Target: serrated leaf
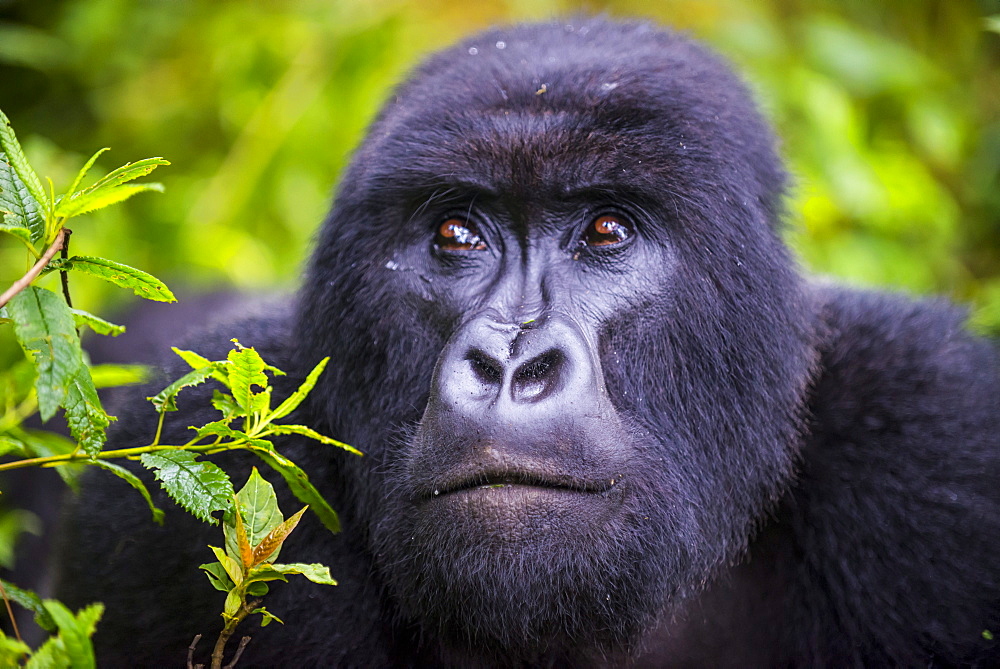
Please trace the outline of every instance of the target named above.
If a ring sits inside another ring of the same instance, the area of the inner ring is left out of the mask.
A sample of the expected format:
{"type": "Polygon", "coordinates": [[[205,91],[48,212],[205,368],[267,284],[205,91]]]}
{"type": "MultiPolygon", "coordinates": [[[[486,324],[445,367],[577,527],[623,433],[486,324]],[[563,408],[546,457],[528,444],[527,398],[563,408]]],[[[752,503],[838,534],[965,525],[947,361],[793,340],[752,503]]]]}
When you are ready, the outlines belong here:
{"type": "Polygon", "coordinates": [[[63,200],[73,196],[76,192],[78,187],[98,158],[104,153],[110,150],[107,146],[97,151],[85,164],[78,173],[69,188],[61,199],[63,200]]]}
{"type": "Polygon", "coordinates": [[[236,587],[227,573],[224,566],[219,562],[200,564],[200,568],[206,572],[209,580],[213,587],[220,591],[227,592],[236,587]]]}
{"type": "Polygon", "coordinates": [[[252,564],[257,565],[277,558],[283,543],[295,528],[308,507],[303,507],[300,511],[287,519],[268,533],[258,544],[254,545],[252,553],[252,564]]]}
{"type": "Polygon", "coordinates": [[[145,383],[149,378],[150,372],[149,367],[142,365],[101,364],[89,367],[95,385],[98,389],[134,385],[145,383]]]}
{"type": "Polygon", "coordinates": [[[160,525],[163,525],[164,512],[155,505],[148,489],[142,481],[137,476],[127,469],[116,464],[105,460],[94,460],[91,464],[95,465],[112,473],[127,482],[143,496],[151,512],[154,522],[160,525]]]}
{"type": "Polygon", "coordinates": [[[72,669],[64,646],[63,641],[60,637],[54,636],[48,639],[44,644],[34,651],[24,666],[24,669],[72,669]]]}
{"type": "Polygon", "coordinates": [[[77,309],[71,309],[74,320],[78,328],[86,326],[98,334],[116,336],[125,332],[126,330],[125,326],[114,324],[98,317],[85,311],[77,309]]]}
{"type": "Polygon", "coordinates": [[[221,420],[208,423],[195,429],[199,437],[212,436],[216,436],[227,437],[235,439],[250,440],[249,436],[243,432],[230,428],[228,420],[221,420]]]}
{"type": "Polygon", "coordinates": [[[289,488],[300,501],[309,506],[326,528],[335,533],[340,531],[339,519],[336,513],[310,482],[306,473],[293,462],[272,449],[264,448],[251,444],[248,449],[282,476],[289,488]]]}
{"type": "Polygon", "coordinates": [[[3,152],[0,150],[0,208],[6,212],[2,218],[5,225],[21,227],[29,231],[29,242],[36,244],[44,241],[45,231],[45,220],[41,201],[36,200],[15,171],[12,165],[5,161],[3,152]]]}
{"type": "Polygon", "coordinates": [[[80,271],[105,280],[120,287],[131,289],[133,293],[145,299],[163,302],[176,302],[176,299],[166,285],[150,274],[129,266],[102,258],[87,256],[75,256],[67,260],[55,260],[50,263],[48,269],[62,271],[73,270],[80,271]]]}
{"type": "Polygon", "coordinates": [[[234,492],[231,482],[225,472],[211,462],[196,460],[195,455],[187,451],[176,450],[142,454],[140,460],[144,466],[153,470],[156,477],[170,497],[197,518],[210,523],[217,522],[211,514],[216,511],[225,511],[230,508],[234,492]]]}
{"type": "Polygon", "coordinates": [[[4,113],[0,110],[0,151],[6,156],[0,160],[4,160],[12,167],[14,172],[27,189],[36,202],[40,204],[46,201],[45,192],[37,175],[30,165],[25,157],[9,120],[4,113]]]}
{"type": "Polygon", "coordinates": [[[30,246],[32,245],[31,235],[31,231],[27,228],[16,225],[12,225],[7,222],[14,217],[9,214],[4,213],[0,223],[0,233],[7,233],[12,235],[24,243],[30,246]]]}
{"type": "Polygon", "coordinates": [[[264,372],[266,365],[260,356],[252,347],[241,348],[230,350],[227,357],[231,364],[227,370],[229,377],[229,386],[235,401],[248,412],[254,411],[256,394],[253,390],[253,386],[257,386],[263,390],[267,388],[268,380],[264,372]]]}
{"type": "Polygon", "coordinates": [[[184,360],[193,369],[197,369],[207,366],[213,366],[213,377],[228,388],[229,386],[229,375],[225,372],[225,368],[229,361],[211,361],[197,353],[193,351],[179,349],[176,347],[172,347],[172,351],[184,360]]]}
{"type": "Polygon", "coordinates": [[[185,388],[199,385],[213,375],[213,367],[203,367],[190,372],[173,382],[154,396],[145,398],[151,402],[158,412],[177,411],[176,398],[179,392],[185,388]]]}
{"type": "Polygon", "coordinates": [[[330,359],[329,357],[325,357],[311,370],[304,381],[296,390],[293,394],[286,399],[267,417],[269,421],[278,420],[290,414],[294,409],[298,407],[314,387],[319,377],[324,370],[330,359]]]}
{"type": "Polygon", "coordinates": [[[212,406],[224,414],[224,418],[219,422],[227,423],[237,417],[246,415],[243,410],[230,395],[225,394],[216,389],[213,393],[211,401],[212,406]]]}
{"type": "Polygon", "coordinates": [[[167,166],[171,163],[161,157],[152,157],[126,164],[112,171],[89,187],[87,191],[117,186],[147,175],[159,166],[167,166]]]}
{"type": "Polygon", "coordinates": [[[33,612],[35,616],[35,622],[42,628],[47,631],[52,632],[56,631],[56,625],[50,614],[46,610],[41,599],[37,594],[30,590],[24,589],[14,585],[5,580],[0,579],[9,600],[28,610],[33,612]]]}
{"type": "Polygon", "coordinates": [[[15,335],[24,350],[32,354],[37,372],[36,387],[39,405],[39,412],[43,421],[49,420],[66,400],[72,382],[79,369],[84,366],[80,344],[70,309],[60,297],[50,291],[33,286],[29,286],[12,298],[6,307],[14,322],[15,335]]]}
{"type": "Polygon", "coordinates": [[[144,184],[130,184],[84,191],[74,197],[62,201],[55,207],[55,215],[64,218],[68,218],[95,211],[126,200],[139,193],[151,191],[160,192],[165,191],[161,183],[146,183],[144,184]]]}
{"type": "Polygon", "coordinates": [[[93,669],[96,665],[93,648],[90,638],[103,611],[103,604],[93,604],[81,610],[75,617],[71,611],[58,601],[52,600],[45,600],[43,604],[47,612],[51,615],[59,630],[59,636],[62,640],[71,667],[75,669],[93,669]]]}
{"type": "Polygon", "coordinates": [[[283,435],[294,434],[304,436],[322,443],[336,446],[359,456],[363,456],[363,453],[357,449],[349,445],[321,434],[304,425],[271,425],[268,429],[269,434],[283,435]]]}
{"type": "Polygon", "coordinates": [[[306,564],[304,563],[294,563],[290,564],[274,564],[270,565],[271,568],[283,574],[297,574],[302,575],[314,583],[330,585],[337,585],[337,582],[331,577],[328,566],[317,563],[306,564]]]}
{"type": "MultiPolygon", "coordinates": [[[[250,559],[249,565],[254,563],[252,559],[253,547],[258,545],[273,529],[281,525],[283,517],[278,506],[277,499],[272,485],[262,477],[257,469],[253,468],[248,480],[241,490],[235,495],[242,511],[241,516],[243,521],[250,550],[250,559]]],[[[237,541],[235,519],[227,516],[223,527],[226,540],[227,553],[231,555],[242,555],[237,541]]]]}
{"type": "Polygon", "coordinates": [[[66,421],[72,435],[77,441],[84,452],[92,457],[100,452],[106,440],[105,430],[114,418],[106,413],[102,407],[88,367],[82,364],[69,383],[66,399],[64,404],[66,421]]]}

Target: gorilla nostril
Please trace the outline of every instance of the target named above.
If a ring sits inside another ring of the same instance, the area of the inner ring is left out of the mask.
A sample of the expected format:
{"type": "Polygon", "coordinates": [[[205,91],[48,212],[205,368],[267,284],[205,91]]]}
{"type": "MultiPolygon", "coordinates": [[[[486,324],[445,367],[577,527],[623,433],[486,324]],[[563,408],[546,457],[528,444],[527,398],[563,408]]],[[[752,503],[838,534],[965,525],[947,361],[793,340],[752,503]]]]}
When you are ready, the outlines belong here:
{"type": "Polygon", "coordinates": [[[479,381],[485,384],[492,385],[498,385],[502,383],[504,375],[502,365],[497,361],[479,349],[471,349],[465,358],[470,362],[471,368],[479,381]]]}
{"type": "Polygon", "coordinates": [[[565,357],[561,351],[553,349],[538,356],[520,366],[516,371],[513,378],[512,390],[514,398],[519,401],[535,401],[549,394],[556,386],[565,357]]]}

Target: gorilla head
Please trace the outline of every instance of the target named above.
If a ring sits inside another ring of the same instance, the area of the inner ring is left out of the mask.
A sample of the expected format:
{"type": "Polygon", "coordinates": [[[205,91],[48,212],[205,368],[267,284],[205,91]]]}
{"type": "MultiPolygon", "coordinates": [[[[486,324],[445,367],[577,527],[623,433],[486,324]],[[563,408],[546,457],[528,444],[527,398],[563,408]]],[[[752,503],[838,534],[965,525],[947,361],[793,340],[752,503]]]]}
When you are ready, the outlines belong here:
{"type": "Polygon", "coordinates": [[[313,424],[362,447],[369,457],[338,470],[347,525],[368,543],[377,576],[401,620],[457,648],[472,646],[536,658],[551,652],[602,655],[635,645],[640,633],[697,591],[721,567],[739,558],[758,524],[786,487],[795,461],[804,397],[815,362],[812,308],[779,234],[784,178],[772,139],[743,86],[715,57],[685,38],[643,25],[593,22],[522,27],[485,33],[431,58],[401,87],[375,122],[344,179],[308,272],[297,326],[304,366],[329,351],[341,362],[314,393],[313,424]]]}

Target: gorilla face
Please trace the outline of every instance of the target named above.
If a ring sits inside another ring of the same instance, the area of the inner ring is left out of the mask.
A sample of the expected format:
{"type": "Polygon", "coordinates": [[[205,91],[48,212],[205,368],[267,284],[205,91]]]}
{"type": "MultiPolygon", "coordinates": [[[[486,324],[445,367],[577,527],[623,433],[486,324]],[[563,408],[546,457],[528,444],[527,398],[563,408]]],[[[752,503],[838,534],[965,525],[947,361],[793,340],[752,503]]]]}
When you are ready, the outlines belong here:
{"type": "Polygon", "coordinates": [[[309,270],[299,325],[306,352],[334,352],[344,363],[314,396],[330,430],[368,451],[369,459],[343,467],[341,486],[353,492],[344,514],[369,540],[378,575],[400,616],[457,645],[516,650],[527,658],[560,649],[630,647],[656,617],[699,589],[718,567],[737,558],[792,474],[800,412],[813,363],[812,329],[799,278],[777,234],[783,176],[770,137],[741,84],[713,57],[689,41],[642,26],[596,23],[535,26],[485,34],[432,58],[402,87],[375,123],[343,182],[309,270]]]}

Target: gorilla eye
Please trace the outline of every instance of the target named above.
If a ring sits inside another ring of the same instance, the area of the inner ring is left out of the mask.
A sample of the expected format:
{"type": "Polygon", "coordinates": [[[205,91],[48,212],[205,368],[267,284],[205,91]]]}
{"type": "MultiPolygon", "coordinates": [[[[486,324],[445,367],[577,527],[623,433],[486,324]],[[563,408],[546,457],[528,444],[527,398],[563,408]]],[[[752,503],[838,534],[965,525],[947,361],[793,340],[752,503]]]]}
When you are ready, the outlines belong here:
{"type": "Polygon", "coordinates": [[[607,246],[621,243],[628,239],[634,230],[631,225],[625,218],[615,215],[607,214],[599,217],[590,224],[584,233],[581,243],[587,246],[607,246]]]}
{"type": "Polygon", "coordinates": [[[486,250],[486,245],[474,225],[469,220],[454,217],[446,220],[439,226],[435,239],[435,245],[440,249],[446,251],[486,250]]]}

